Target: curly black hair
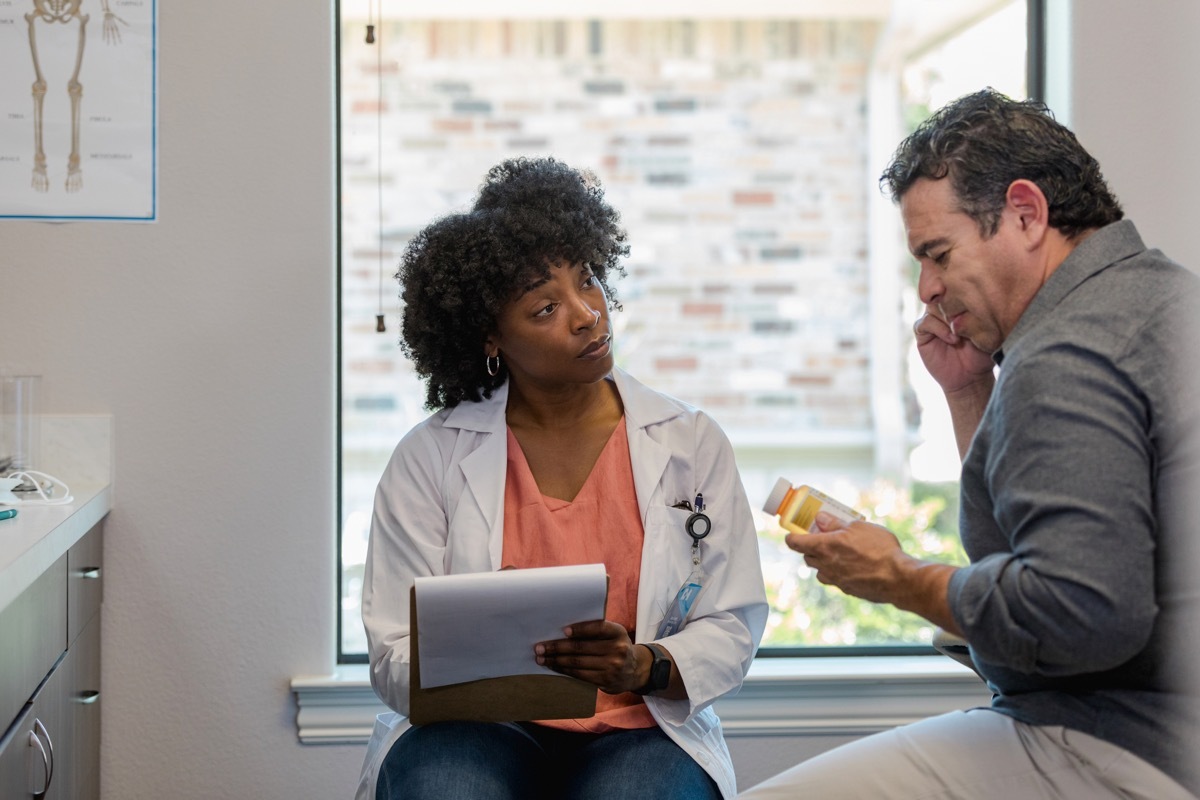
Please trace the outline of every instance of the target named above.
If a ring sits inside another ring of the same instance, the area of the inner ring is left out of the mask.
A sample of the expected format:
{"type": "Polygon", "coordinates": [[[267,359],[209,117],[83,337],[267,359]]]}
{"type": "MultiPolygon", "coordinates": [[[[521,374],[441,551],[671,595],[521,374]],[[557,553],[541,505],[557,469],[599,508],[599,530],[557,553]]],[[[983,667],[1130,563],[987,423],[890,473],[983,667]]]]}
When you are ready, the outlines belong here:
{"type": "Polygon", "coordinates": [[[898,202],[917,180],[949,178],[961,210],[976,222],[984,239],[995,235],[1010,183],[1021,178],[1032,181],[1041,189],[1049,204],[1049,224],[1068,238],[1122,219],[1123,211],[1104,180],[1098,162],[1083,148],[1072,132],[1055,120],[1051,111],[1039,101],[1015,101],[990,88],[957,99],[938,110],[901,143],[880,179],[880,186],[898,202]]]}
{"type": "Polygon", "coordinates": [[[621,260],[629,250],[618,213],[606,201],[598,179],[552,158],[515,158],[496,165],[488,172],[472,210],[442,217],[418,233],[408,243],[397,274],[404,304],[401,347],[426,382],[426,407],[435,410],[453,407],[465,400],[479,403],[508,378],[504,365],[494,377],[485,368],[484,343],[495,328],[500,310],[535,279],[548,275],[553,264],[587,265],[608,296],[609,309],[621,308],[608,281],[610,274],[625,275],[621,260]]]}

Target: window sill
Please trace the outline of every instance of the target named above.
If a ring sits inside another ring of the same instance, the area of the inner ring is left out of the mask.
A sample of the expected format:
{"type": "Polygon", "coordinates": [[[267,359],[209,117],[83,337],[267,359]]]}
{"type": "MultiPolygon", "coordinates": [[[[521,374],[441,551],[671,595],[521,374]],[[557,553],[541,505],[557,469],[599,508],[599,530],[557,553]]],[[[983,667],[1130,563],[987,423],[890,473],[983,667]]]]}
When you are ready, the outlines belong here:
{"type": "MultiPolygon", "coordinates": [[[[740,693],[716,703],[726,737],[865,735],[952,710],[987,704],[991,695],[981,680],[971,671],[948,658],[937,656],[899,656],[891,657],[801,658],[763,658],[755,661],[740,693]]],[[[293,678],[291,686],[298,702],[297,727],[302,744],[359,744],[368,741],[376,714],[388,711],[371,689],[366,665],[344,665],[333,676],[293,678]]]]}

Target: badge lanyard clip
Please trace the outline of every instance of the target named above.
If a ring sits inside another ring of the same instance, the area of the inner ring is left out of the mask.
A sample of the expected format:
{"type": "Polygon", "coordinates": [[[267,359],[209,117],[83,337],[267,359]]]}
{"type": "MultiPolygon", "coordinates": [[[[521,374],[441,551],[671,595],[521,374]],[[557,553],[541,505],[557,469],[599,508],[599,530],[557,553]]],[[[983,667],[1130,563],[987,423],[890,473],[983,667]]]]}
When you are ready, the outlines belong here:
{"type": "Polygon", "coordinates": [[[675,506],[693,511],[684,524],[686,532],[692,540],[691,550],[692,570],[677,593],[667,614],[660,624],[655,639],[661,639],[676,633],[686,625],[704,588],[708,575],[702,570],[700,542],[711,533],[712,524],[710,519],[704,512],[705,506],[702,494],[697,493],[694,506],[686,500],[675,506]]]}

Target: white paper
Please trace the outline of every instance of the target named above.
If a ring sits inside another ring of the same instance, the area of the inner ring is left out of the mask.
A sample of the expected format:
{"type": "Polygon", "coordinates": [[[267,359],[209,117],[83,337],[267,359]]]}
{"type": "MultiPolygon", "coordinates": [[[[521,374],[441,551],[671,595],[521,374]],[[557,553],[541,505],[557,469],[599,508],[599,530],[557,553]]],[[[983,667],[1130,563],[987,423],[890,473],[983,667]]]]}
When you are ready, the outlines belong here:
{"type": "Polygon", "coordinates": [[[604,564],[508,570],[485,573],[423,577],[415,579],[421,687],[427,688],[502,676],[537,674],[560,675],[534,662],[534,646],[539,642],[564,638],[563,629],[570,624],[604,618],[607,581],[604,564]]]}

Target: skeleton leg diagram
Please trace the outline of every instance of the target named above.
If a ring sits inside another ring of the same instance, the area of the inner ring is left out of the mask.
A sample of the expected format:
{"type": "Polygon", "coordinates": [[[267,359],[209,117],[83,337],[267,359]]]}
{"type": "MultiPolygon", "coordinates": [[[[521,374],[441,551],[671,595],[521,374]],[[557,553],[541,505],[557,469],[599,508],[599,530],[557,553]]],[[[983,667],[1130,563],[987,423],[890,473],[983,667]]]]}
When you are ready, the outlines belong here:
{"type": "MultiPolygon", "coordinates": [[[[35,150],[32,185],[36,191],[47,192],[50,186],[44,143],[44,108],[48,85],[42,70],[38,52],[36,22],[40,20],[48,25],[60,24],[65,26],[78,23],[78,37],[74,60],[74,68],[67,85],[71,114],[71,148],[67,164],[66,192],[78,192],[83,186],[80,151],[80,113],[83,87],[79,80],[86,42],[86,29],[90,16],[81,12],[82,0],[33,0],[34,11],[25,15],[28,26],[30,48],[35,74],[33,88],[35,150]]],[[[103,38],[106,43],[115,44],[120,42],[119,24],[127,24],[111,11],[107,0],[102,0],[103,18],[103,38]]]]}

